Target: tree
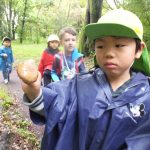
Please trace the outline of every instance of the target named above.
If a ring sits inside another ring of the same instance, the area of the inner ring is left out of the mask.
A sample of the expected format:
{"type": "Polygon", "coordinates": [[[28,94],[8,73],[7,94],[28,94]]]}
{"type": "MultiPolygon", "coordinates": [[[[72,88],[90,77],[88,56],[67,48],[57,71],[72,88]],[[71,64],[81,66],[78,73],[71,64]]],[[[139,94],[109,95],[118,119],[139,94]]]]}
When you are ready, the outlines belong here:
{"type": "Polygon", "coordinates": [[[4,6],[4,2],[2,0],[0,7],[0,32],[1,38],[2,38],[4,30],[3,27],[3,21],[4,17],[3,19],[4,6]]]}
{"type": "Polygon", "coordinates": [[[17,21],[16,23],[17,19],[16,21],[17,17],[17,13],[18,9],[17,11],[18,6],[17,5],[19,0],[1,0],[0,11],[0,27],[1,37],[8,36],[12,38],[13,39],[15,39],[16,28],[17,24],[16,25],[17,21]]]}
{"type": "Polygon", "coordinates": [[[20,43],[24,42],[23,41],[23,37],[25,24],[26,20],[25,21],[27,9],[27,4],[28,0],[24,0],[24,9],[23,13],[22,22],[20,34],[20,43]]]}
{"type": "Polygon", "coordinates": [[[90,44],[89,46],[90,40],[89,42],[86,36],[85,37],[84,29],[85,25],[90,24],[88,23],[93,23],[97,22],[101,15],[102,9],[103,0],[88,0],[87,3],[86,13],[85,20],[85,24],[82,31],[81,30],[79,44],[79,48],[85,55],[89,55],[90,53],[90,46],[89,48],[90,44]]]}

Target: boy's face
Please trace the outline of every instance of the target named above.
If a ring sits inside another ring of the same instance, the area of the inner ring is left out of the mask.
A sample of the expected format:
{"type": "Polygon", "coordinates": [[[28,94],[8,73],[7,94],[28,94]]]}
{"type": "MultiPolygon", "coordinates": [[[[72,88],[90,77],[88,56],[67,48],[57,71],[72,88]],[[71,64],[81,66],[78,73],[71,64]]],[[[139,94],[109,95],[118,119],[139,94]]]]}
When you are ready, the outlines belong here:
{"type": "Polygon", "coordinates": [[[65,48],[63,49],[67,52],[72,52],[76,46],[76,36],[71,35],[73,34],[65,33],[62,38],[61,41],[61,45],[65,48]]]}
{"type": "Polygon", "coordinates": [[[10,41],[4,41],[3,44],[5,47],[9,47],[11,43],[10,41]]]}
{"type": "Polygon", "coordinates": [[[99,65],[103,69],[106,74],[108,78],[119,77],[121,77],[123,74],[124,77],[130,75],[130,67],[131,67],[133,63],[135,58],[140,58],[142,51],[143,48],[141,44],[141,48],[137,51],[139,52],[135,52],[136,50],[136,44],[134,39],[130,38],[117,37],[113,37],[109,36],[110,37],[106,37],[99,39],[96,40],[95,43],[96,58],[99,65]]]}
{"type": "Polygon", "coordinates": [[[59,45],[59,42],[57,41],[51,41],[50,40],[49,45],[52,49],[57,49],[59,45]]]}

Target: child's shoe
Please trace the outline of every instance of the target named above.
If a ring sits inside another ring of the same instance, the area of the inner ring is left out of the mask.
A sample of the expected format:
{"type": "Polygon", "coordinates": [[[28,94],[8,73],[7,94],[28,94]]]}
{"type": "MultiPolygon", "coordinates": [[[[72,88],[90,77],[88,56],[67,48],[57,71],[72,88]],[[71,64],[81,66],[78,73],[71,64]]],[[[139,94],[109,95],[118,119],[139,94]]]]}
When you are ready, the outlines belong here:
{"type": "Polygon", "coordinates": [[[4,83],[7,84],[8,84],[8,79],[4,79],[4,83]]]}

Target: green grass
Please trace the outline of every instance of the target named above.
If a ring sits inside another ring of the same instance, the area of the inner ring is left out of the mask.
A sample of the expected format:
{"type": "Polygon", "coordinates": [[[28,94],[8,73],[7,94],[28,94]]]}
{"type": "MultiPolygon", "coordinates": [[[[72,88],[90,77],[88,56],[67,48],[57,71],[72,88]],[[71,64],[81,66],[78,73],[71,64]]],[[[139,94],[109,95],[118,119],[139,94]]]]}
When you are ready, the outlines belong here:
{"type": "Polygon", "coordinates": [[[12,99],[8,94],[6,91],[6,89],[1,87],[0,90],[0,104],[3,108],[4,109],[6,110],[7,108],[8,110],[9,106],[10,108],[13,103],[13,100],[12,99]]]}
{"type": "Polygon", "coordinates": [[[12,46],[14,58],[15,60],[15,64],[22,61],[29,59],[33,59],[37,62],[39,62],[39,60],[43,51],[46,47],[46,43],[38,44],[20,44],[13,42],[12,41],[12,46]]]}

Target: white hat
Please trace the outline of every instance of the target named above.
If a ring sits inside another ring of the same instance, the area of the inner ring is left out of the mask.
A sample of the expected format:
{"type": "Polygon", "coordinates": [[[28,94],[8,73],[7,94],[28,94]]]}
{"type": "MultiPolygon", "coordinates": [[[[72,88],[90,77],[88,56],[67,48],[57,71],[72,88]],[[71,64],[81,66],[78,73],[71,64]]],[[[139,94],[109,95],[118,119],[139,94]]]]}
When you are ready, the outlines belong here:
{"type": "Polygon", "coordinates": [[[57,35],[53,34],[49,35],[49,36],[47,40],[47,42],[53,41],[57,41],[60,42],[60,41],[57,35]]]}

